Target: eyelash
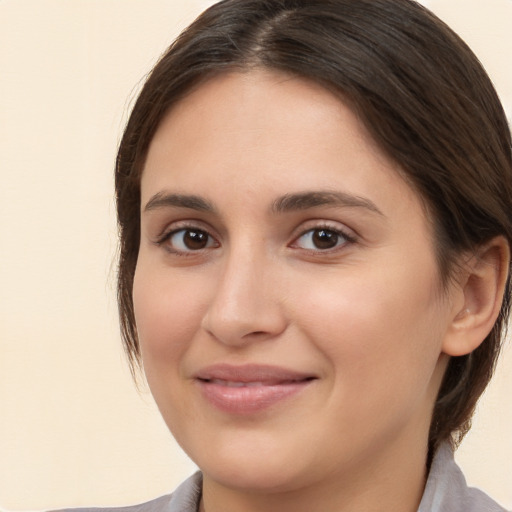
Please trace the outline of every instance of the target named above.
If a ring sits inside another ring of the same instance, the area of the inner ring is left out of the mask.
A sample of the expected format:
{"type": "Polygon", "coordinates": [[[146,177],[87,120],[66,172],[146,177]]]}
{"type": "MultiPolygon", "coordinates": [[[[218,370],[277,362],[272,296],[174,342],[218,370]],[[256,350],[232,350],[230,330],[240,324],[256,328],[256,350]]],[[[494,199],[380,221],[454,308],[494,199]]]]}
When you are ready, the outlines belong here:
{"type": "Polygon", "coordinates": [[[331,248],[322,249],[318,248],[314,249],[301,249],[313,253],[322,253],[322,254],[335,252],[341,249],[347,245],[353,244],[357,242],[357,240],[355,236],[346,232],[338,227],[335,227],[326,223],[320,223],[303,230],[300,235],[295,238],[290,247],[296,246],[298,241],[310,232],[312,237],[314,233],[323,231],[334,235],[344,240],[338,245],[338,244],[331,248]]]}
{"type": "MultiPolygon", "coordinates": [[[[220,245],[216,240],[206,229],[200,228],[194,225],[184,225],[166,232],[155,241],[156,246],[164,246],[167,251],[177,256],[190,257],[201,253],[205,250],[212,248],[216,248],[220,245]],[[207,242],[209,245],[213,239],[213,245],[207,246],[196,250],[192,249],[186,250],[177,249],[168,244],[172,237],[181,232],[184,234],[188,232],[192,232],[204,234],[209,238],[207,242]]],[[[326,223],[320,223],[302,231],[299,235],[295,237],[289,246],[297,248],[310,253],[323,253],[321,254],[336,252],[346,246],[357,242],[357,238],[338,227],[334,227],[326,223]],[[337,244],[331,248],[322,249],[318,248],[314,249],[306,249],[297,247],[297,242],[302,238],[309,233],[313,234],[322,231],[326,232],[344,240],[339,245],[337,244]]]]}
{"type": "Polygon", "coordinates": [[[214,237],[205,229],[192,225],[185,225],[178,227],[164,233],[155,242],[157,246],[164,246],[166,250],[174,255],[187,257],[195,255],[202,252],[206,249],[212,248],[210,247],[206,247],[201,249],[193,250],[194,249],[184,250],[176,249],[169,244],[167,244],[172,238],[172,237],[181,232],[184,234],[188,232],[192,232],[204,234],[208,237],[208,244],[213,239],[216,248],[219,246],[214,237]]]}

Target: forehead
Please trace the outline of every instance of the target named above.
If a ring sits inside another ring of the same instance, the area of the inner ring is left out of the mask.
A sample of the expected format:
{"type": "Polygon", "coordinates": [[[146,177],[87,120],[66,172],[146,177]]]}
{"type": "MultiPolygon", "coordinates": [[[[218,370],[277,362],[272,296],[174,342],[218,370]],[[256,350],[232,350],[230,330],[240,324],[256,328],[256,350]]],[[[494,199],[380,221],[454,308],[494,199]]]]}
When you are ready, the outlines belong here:
{"type": "MultiPolygon", "coordinates": [[[[308,149],[322,163],[322,152],[328,159],[334,137],[339,136],[336,144],[340,158],[349,159],[357,150],[369,154],[382,165],[396,171],[398,167],[381,152],[360,121],[339,97],[313,81],[281,72],[257,69],[247,72],[237,72],[225,73],[211,78],[197,86],[184,98],[177,102],[166,115],[157,130],[150,144],[145,170],[150,169],[157,157],[192,164],[204,155],[210,155],[209,168],[214,165],[213,156],[227,159],[234,154],[234,147],[242,145],[248,151],[246,160],[240,163],[240,170],[249,171],[251,158],[255,156],[260,160],[272,150],[272,158],[268,158],[277,168],[283,158],[287,158],[287,165],[293,164],[297,150],[308,149]],[[307,140],[311,142],[304,147],[307,140]]],[[[301,173],[301,166],[295,166],[295,173],[301,173]]]]}
{"type": "Polygon", "coordinates": [[[244,73],[228,73],[216,76],[198,86],[168,112],[151,142],[142,179],[142,200],[143,206],[153,194],[170,191],[199,194],[212,202],[229,198],[232,204],[241,195],[267,205],[279,196],[311,190],[335,190],[370,198],[372,202],[400,211],[412,204],[422,207],[419,197],[404,180],[399,166],[379,149],[358,117],[340,98],[317,83],[284,73],[265,70],[255,70],[244,73]],[[220,193],[217,198],[211,197],[214,191],[220,193]],[[400,204],[395,204],[395,198],[401,198],[400,204]]]}

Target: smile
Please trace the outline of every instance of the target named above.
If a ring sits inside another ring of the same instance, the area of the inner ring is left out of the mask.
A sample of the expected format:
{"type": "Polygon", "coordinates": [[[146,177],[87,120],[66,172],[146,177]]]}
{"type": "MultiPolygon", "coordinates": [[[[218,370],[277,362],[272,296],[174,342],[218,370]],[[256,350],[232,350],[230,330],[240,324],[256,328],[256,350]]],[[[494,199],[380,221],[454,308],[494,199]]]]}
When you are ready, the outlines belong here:
{"type": "Polygon", "coordinates": [[[241,366],[217,365],[205,369],[199,372],[196,377],[196,381],[200,387],[202,395],[209,404],[222,411],[231,414],[245,415],[258,413],[286,400],[306,389],[317,377],[272,366],[247,365],[241,366]]]}

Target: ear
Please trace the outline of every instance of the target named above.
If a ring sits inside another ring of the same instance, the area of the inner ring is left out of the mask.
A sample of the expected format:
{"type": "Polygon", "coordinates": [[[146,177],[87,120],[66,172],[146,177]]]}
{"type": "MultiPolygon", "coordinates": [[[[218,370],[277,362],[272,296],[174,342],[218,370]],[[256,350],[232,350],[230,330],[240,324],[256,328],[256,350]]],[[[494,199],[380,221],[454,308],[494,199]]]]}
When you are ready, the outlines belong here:
{"type": "Polygon", "coordinates": [[[465,261],[461,265],[462,270],[457,281],[456,299],[452,302],[454,305],[453,318],[443,343],[443,352],[451,356],[462,356],[470,353],[482,343],[492,329],[500,311],[507,279],[510,262],[510,246],[504,237],[499,236],[482,246],[465,261]]]}

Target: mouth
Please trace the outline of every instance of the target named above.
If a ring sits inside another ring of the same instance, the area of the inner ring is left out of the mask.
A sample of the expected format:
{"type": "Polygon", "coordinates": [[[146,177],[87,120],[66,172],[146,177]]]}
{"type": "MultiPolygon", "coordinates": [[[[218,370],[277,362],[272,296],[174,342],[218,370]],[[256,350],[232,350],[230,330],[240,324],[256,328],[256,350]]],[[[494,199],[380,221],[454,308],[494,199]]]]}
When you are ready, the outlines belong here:
{"type": "Polygon", "coordinates": [[[308,378],[297,380],[273,381],[261,381],[247,382],[233,381],[223,380],[219,379],[203,380],[203,382],[221,386],[232,387],[234,388],[247,387],[275,386],[292,384],[306,380],[312,380],[313,378],[308,378]]]}
{"type": "Polygon", "coordinates": [[[215,365],[201,370],[195,377],[203,396],[209,404],[226,413],[242,415],[254,414],[270,408],[291,398],[307,388],[317,377],[313,375],[273,366],[251,365],[236,366],[226,365],[215,365]]]}

